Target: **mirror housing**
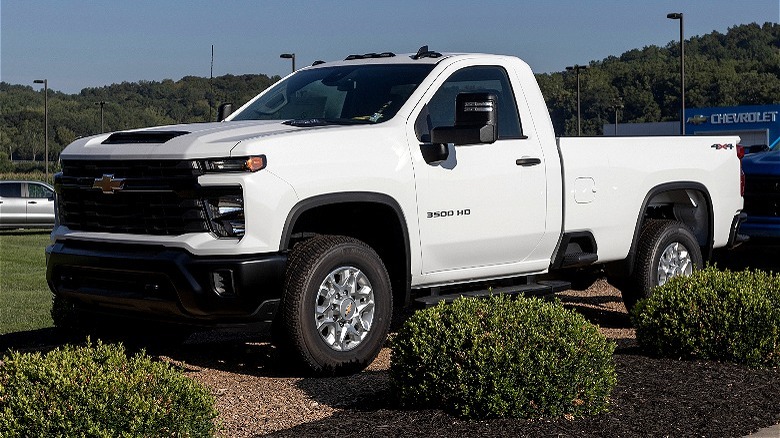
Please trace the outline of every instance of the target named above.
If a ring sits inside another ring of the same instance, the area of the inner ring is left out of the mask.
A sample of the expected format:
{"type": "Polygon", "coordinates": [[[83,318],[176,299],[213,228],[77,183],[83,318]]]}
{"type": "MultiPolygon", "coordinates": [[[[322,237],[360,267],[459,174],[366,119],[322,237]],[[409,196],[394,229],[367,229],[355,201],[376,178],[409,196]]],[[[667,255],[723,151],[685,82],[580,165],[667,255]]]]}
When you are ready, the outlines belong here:
{"type": "Polygon", "coordinates": [[[444,143],[428,143],[421,145],[421,153],[426,163],[430,165],[437,165],[448,159],[449,155],[449,146],[444,143]]]}
{"type": "Polygon", "coordinates": [[[218,110],[217,121],[220,122],[226,119],[233,111],[233,104],[231,103],[224,103],[219,106],[218,110]]]}
{"type": "Polygon", "coordinates": [[[498,139],[497,114],[497,97],[494,93],[480,92],[478,93],[458,93],[456,100],[455,126],[449,127],[434,127],[431,133],[431,143],[452,143],[456,145],[483,144],[493,143],[498,139]]]}

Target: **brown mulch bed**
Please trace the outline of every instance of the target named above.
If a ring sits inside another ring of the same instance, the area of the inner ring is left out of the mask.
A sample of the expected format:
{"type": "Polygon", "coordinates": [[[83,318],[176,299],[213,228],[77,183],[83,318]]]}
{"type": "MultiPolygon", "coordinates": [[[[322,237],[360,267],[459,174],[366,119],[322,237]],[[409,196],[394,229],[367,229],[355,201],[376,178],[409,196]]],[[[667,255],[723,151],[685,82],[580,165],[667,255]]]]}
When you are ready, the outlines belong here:
{"type": "MultiPolygon", "coordinates": [[[[369,384],[371,389],[356,396],[345,394],[351,401],[330,417],[273,433],[269,436],[327,436],[361,430],[360,436],[441,436],[445,430],[446,436],[613,437],[653,436],[692,437],[740,437],[767,426],[780,422],[780,409],[778,398],[780,391],[780,374],[775,370],[756,370],[734,365],[711,362],[686,362],[648,358],[623,350],[615,355],[618,383],[613,395],[611,413],[583,419],[532,421],[505,419],[477,421],[460,420],[439,410],[406,410],[393,408],[385,375],[374,375],[369,384]]],[[[347,378],[326,382],[341,388],[349,388],[353,382],[347,378]]],[[[321,386],[302,381],[302,387],[321,386]]]]}

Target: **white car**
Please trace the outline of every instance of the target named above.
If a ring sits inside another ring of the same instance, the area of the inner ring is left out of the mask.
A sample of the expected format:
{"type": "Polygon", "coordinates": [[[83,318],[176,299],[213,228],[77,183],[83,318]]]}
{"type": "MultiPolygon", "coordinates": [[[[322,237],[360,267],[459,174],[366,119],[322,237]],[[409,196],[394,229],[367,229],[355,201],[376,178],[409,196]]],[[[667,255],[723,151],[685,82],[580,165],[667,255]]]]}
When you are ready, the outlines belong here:
{"type": "Polygon", "coordinates": [[[30,181],[0,181],[0,228],[4,229],[25,228],[53,228],[55,222],[54,205],[54,189],[46,183],[30,181]]]}

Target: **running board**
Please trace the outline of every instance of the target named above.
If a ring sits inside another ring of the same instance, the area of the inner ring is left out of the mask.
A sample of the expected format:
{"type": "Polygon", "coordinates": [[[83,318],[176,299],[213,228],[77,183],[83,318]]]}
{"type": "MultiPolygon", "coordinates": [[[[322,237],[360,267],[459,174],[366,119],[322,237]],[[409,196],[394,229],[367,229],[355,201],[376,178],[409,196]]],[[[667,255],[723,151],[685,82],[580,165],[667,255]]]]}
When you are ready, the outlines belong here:
{"type": "Polygon", "coordinates": [[[451,303],[456,299],[462,297],[469,297],[486,298],[495,295],[524,295],[545,296],[570,289],[572,284],[566,281],[550,280],[546,280],[528,284],[506,287],[472,291],[458,292],[450,294],[425,296],[414,299],[414,306],[418,308],[427,308],[432,307],[440,302],[451,303]]]}

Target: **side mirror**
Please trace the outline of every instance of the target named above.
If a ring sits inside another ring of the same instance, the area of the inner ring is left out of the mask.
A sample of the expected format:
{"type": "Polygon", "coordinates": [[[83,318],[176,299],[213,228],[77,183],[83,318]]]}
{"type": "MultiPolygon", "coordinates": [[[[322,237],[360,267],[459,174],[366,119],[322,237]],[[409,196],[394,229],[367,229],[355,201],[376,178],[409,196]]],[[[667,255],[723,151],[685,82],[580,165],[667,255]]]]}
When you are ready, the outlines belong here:
{"type": "Polygon", "coordinates": [[[233,111],[233,104],[231,103],[224,103],[219,106],[218,110],[217,121],[220,122],[226,119],[233,111]]]}
{"type": "Polygon", "coordinates": [[[434,166],[439,164],[448,159],[449,155],[449,148],[447,144],[443,143],[428,143],[421,145],[421,152],[424,159],[427,163],[434,166]]]}
{"type": "Polygon", "coordinates": [[[497,96],[492,93],[482,92],[478,93],[459,93],[456,99],[455,127],[435,127],[431,132],[431,143],[452,143],[456,145],[460,145],[494,143],[498,138],[497,115],[497,96]]]}

